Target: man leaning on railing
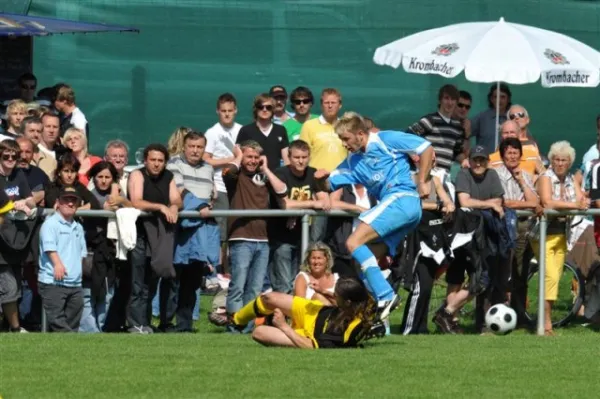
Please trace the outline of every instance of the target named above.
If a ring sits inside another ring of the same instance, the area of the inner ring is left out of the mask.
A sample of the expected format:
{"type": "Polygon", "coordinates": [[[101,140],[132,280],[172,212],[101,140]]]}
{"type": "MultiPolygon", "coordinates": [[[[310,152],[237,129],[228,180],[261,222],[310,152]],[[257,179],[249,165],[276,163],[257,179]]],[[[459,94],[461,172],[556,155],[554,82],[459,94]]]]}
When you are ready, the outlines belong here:
{"type": "Polygon", "coordinates": [[[128,193],[133,206],[139,210],[152,212],[154,216],[138,219],[136,224],[137,234],[136,246],[131,253],[132,287],[127,317],[129,332],[147,334],[153,332],[151,325],[151,308],[150,303],[156,292],[158,281],[158,277],[162,277],[161,288],[161,309],[160,320],[163,327],[171,322],[175,311],[174,306],[166,300],[171,296],[167,293],[172,289],[172,279],[176,277],[173,263],[174,227],[178,219],[178,212],[181,206],[181,197],[175,183],[173,173],[165,169],[168,158],[167,148],[160,144],[150,144],[144,150],[144,167],[131,173],[128,185],[128,193]]]}

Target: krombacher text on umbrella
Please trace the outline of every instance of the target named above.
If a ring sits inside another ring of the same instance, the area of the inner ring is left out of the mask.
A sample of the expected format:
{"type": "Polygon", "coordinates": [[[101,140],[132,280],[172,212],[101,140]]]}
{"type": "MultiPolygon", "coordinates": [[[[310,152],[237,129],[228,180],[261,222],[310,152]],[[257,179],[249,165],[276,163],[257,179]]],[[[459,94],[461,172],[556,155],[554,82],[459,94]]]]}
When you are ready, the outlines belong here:
{"type": "Polygon", "coordinates": [[[447,62],[443,63],[438,63],[434,61],[426,62],[418,61],[418,57],[411,57],[408,69],[412,70],[428,72],[435,72],[446,75],[451,76],[455,67],[449,66],[447,62]]]}
{"type": "Polygon", "coordinates": [[[558,72],[545,72],[545,79],[548,83],[555,84],[567,83],[578,84],[587,84],[590,77],[590,74],[580,73],[579,71],[571,72],[563,71],[558,72]]]}

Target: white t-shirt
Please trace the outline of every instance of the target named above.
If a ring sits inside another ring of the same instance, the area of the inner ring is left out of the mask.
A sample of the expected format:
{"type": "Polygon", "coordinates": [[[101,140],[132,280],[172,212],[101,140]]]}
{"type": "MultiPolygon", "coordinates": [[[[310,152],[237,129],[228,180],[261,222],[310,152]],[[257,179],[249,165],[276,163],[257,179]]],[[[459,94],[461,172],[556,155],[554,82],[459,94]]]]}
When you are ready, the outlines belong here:
{"type": "Polygon", "coordinates": [[[81,130],[85,132],[86,130],[87,122],[88,124],[86,117],[78,107],[76,107],[72,112],[70,121],[72,125],[76,128],[81,130]]]}
{"type": "MultiPolygon", "coordinates": [[[[217,123],[206,131],[205,135],[207,142],[205,152],[212,154],[213,159],[221,159],[231,157],[233,156],[233,151],[237,138],[239,132],[242,126],[238,123],[236,123],[230,128],[225,128],[219,123],[217,123]]],[[[226,188],[222,178],[222,168],[215,168],[214,177],[214,182],[218,192],[227,193],[226,188]]]]}

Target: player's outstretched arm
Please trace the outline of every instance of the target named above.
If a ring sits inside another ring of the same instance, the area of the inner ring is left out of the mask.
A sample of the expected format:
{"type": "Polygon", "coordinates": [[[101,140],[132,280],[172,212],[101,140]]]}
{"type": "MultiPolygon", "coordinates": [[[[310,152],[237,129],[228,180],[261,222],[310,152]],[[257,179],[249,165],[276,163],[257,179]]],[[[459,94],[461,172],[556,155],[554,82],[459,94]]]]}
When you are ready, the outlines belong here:
{"type": "Polygon", "coordinates": [[[330,192],[331,188],[328,179],[330,175],[330,172],[324,169],[319,169],[314,173],[315,184],[319,191],[330,192]]]}
{"type": "Polygon", "coordinates": [[[424,198],[428,197],[431,186],[427,181],[427,177],[428,177],[431,171],[433,155],[434,151],[432,146],[428,146],[420,155],[419,160],[418,186],[418,190],[421,197],[424,198]]]}

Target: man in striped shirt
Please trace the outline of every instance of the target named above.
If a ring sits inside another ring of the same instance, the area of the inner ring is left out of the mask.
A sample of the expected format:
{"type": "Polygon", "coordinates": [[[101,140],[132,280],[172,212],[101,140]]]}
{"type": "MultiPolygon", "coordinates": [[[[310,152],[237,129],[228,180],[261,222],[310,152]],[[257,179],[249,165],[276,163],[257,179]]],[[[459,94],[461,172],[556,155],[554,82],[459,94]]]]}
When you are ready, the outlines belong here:
{"type": "Polygon", "coordinates": [[[468,167],[468,162],[465,150],[465,133],[461,121],[451,118],[454,114],[459,96],[459,90],[453,85],[445,85],[440,88],[438,95],[438,111],[424,116],[420,120],[409,127],[407,131],[418,135],[431,142],[436,156],[437,166],[449,172],[454,160],[462,165],[465,160],[463,167],[468,167]]]}
{"type": "MultiPolygon", "coordinates": [[[[187,191],[203,202],[199,210],[201,216],[206,218],[213,205],[216,192],[213,179],[214,171],[212,166],[203,160],[204,153],[207,141],[204,135],[195,131],[191,131],[184,136],[184,152],[170,159],[166,168],[173,173],[175,184],[185,203],[187,191]]],[[[178,248],[184,247],[185,256],[176,257],[175,263],[176,281],[162,279],[161,284],[169,290],[169,304],[176,302],[177,306],[175,313],[177,320],[177,324],[175,328],[170,324],[162,326],[164,331],[190,332],[193,327],[193,312],[197,299],[196,291],[200,288],[203,276],[209,271],[209,260],[193,258],[187,250],[190,245],[195,245],[194,237],[189,228],[185,232],[179,231],[180,236],[176,240],[178,248]],[[177,301],[174,301],[174,295],[178,295],[177,301]]],[[[203,242],[206,251],[213,247],[215,249],[207,254],[207,259],[219,259],[219,240],[217,236],[215,241],[210,246],[208,242],[203,242]]],[[[167,319],[173,313],[168,311],[167,319]]],[[[203,228],[199,225],[196,229],[203,228]]]]}

